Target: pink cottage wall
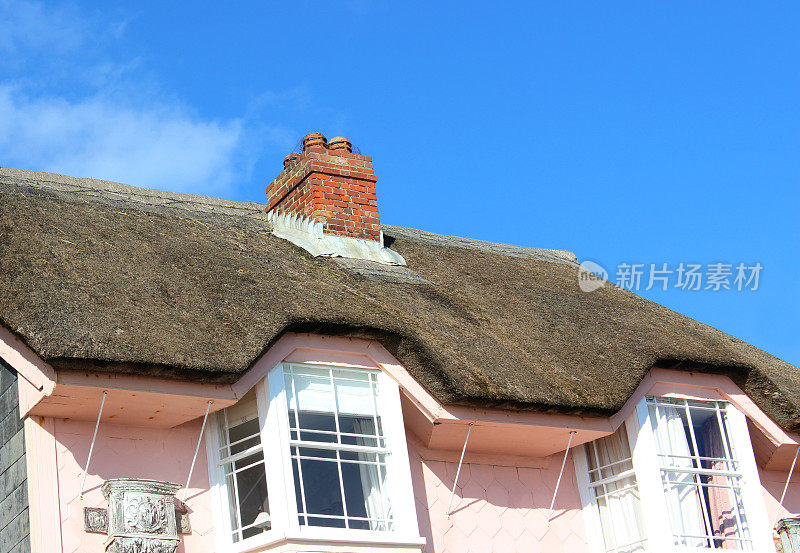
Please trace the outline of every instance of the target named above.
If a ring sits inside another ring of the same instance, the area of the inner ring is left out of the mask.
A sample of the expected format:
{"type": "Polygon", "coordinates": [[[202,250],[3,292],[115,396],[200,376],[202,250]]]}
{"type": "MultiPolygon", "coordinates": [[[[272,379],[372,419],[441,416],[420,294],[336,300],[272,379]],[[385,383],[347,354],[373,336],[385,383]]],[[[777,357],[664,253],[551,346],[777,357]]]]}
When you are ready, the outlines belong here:
{"type": "Polygon", "coordinates": [[[553,512],[551,523],[547,524],[547,514],[564,454],[551,456],[543,460],[542,468],[473,464],[465,463],[462,467],[450,517],[447,512],[458,463],[426,460],[422,458],[413,438],[409,436],[409,453],[414,494],[421,535],[428,541],[424,553],[487,553],[491,552],[518,553],[580,553],[588,551],[576,479],[571,457],[567,461],[553,512]]]}
{"type": "MultiPolygon", "coordinates": [[[[422,459],[415,439],[409,435],[409,456],[420,532],[427,540],[426,553],[550,552],[580,553],[588,550],[571,455],[566,465],[550,525],[545,521],[562,460],[561,454],[543,459],[542,468],[521,467],[465,463],[462,468],[450,518],[447,509],[458,463],[422,459]]],[[[102,551],[103,535],[85,533],[83,527],[83,506],[102,507],[106,504],[99,487],[105,479],[132,476],[180,482],[185,481],[200,428],[199,420],[168,430],[101,424],[83,499],[79,498],[80,481],[91,441],[93,423],[55,418],[53,426],[55,430],[58,491],[64,553],[91,553],[102,551]]],[[[198,457],[186,503],[189,508],[192,533],[183,536],[178,553],[213,551],[213,522],[205,454],[198,457]]],[[[761,470],[760,474],[770,521],[774,520],[779,496],[786,478],[786,472],[761,470]]],[[[792,513],[800,513],[800,482],[792,482],[784,506],[792,513]]]]}
{"type": "MultiPolygon", "coordinates": [[[[185,484],[200,430],[200,419],[171,429],[142,428],[104,423],[100,425],[85,488],[84,499],[80,499],[80,484],[95,424],[91,422],[54,419],[60,515],[62,524],[62,547],[64,553],[96,553],[103,550],[104,535],[84,532],[83,507],[106,507],[106,502],[100,489],[102,482],[110,478],[129,477],[148,478],[185,484]]],[[[183,536],[178,553],[213,551],[213,517],[211,509],[207,463],[203,443],[186,497],[192,533],[183,536]]]]}

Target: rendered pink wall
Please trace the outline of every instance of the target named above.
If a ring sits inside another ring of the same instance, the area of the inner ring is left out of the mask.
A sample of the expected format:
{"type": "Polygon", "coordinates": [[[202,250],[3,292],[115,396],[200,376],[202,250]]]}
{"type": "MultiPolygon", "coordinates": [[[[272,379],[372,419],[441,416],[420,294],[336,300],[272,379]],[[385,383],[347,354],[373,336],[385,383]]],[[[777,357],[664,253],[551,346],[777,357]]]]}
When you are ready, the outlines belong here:
{"type": "Polygon", "coordinates": [[[776,520],[776,513],[779,519],[792,516],[800,516],[800,473],[800,467],[796,467],[794,474],[787,490],[782,509],[778,512],[778,508],[779,500],[788,476],[788,471],[771,471],[759,469],[759,476],[764,493],[764,497],[770,523],[776,520]]]}
{"type": "MultiPolygon", "coordinates": [[[[79,499],[80,483],[95,423],[62,419],[55,419],[56,456],[58,469],[58,489],[62,527],[63,553],[96,553],[103,550],[104,535],[84,532],[83,507],[105,507],[106,503],[99,486],[109,478],[132,477],[162,480],[185,484],[200,429],[200,419],[171,429],[142,428],[104,423],[100,426],[87,479],[83,499],[79,499]]],[[[186,499],[191,523],[191,534],[184,535],[178,553],[190,553],[200,551],[213,551],[213,518],[211,509],[206,457],[202,443],[186,499]]]]}
{"type": "MultiPolygon", "coordinates": [[[[560,467],[561,455],[545,458],[541,468],[515,467],[469,463],[463,464],[453,504],[453,514],[447,518],[447,508],[458,463],[421,459],[415,440],[409,438],[409,454],[420,532],[427,540],[426,553],[550,552],[579,553],[588,551],[571,456],[567,463],[550,525],[546,524],[547,512],[560,467]]],[[[102,550],[103,535],[85,533],[83,529],[83,506],[106,506],[99,485],[108,478],[136,476],[178,482],[185,481],[200,428],[200,420],[167,430],[103,424],[100,428],[83,500],[78,497],[81,477],[92,435],[93,423],[54,419],[63,551],[67,553],[93,553],[102,550]]],[[[213,551],[213,523],[205,455],[201,450],[187,497],[192,533],[183,537],[179,553],[213,551]]],[[[772,522],[787,473],[783,471],[760,471],[767,509],[772,522]]],[[[787,492],[785,507],[792,513],[800,513],[800,481],[796,476],[787,492]]]]}
{"type": "Polygon", "coordinates": [[[515,553],[580,553],[588,551],[572,459],[567,461],[549,528],[546,521],[549,507],[563,457],[556,455],[546,458],[542,468],[471,464],[465,463],[462,467],[450,517],[446,515],[458,463],[425,460],[420,457],[413,439],[409,439],[409,454],[417,513],[421,533],[427,540],[425,553],[487,553],[492,552],[515,553]]]}

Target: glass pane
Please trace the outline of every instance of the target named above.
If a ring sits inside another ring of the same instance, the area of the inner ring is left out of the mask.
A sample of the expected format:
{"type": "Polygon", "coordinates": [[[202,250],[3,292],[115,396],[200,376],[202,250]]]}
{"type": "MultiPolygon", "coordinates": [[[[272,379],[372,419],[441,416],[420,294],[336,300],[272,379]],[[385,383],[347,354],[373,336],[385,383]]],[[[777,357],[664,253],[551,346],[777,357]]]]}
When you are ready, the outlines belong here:
{"type": "Polygon", "coordinates": [[[346,524],[344,518],[328,518],[308,516],[308,524],[311,526],[331,527],[340,528],[345,528],[346,524]]]}
{"type": "Polygon", "coordinates": [[[332,413],[315,413],[301,410],[298,414],[300,429],[325,431],[332,432],[336,432],[336,423],[335,418],[332,413]]]}
{"type": "Polygon", "coordinates": [[[328,450],[309,448],[293,448],[293,455],[299,455],[303,457],[328,458],[332,459],[336,459],[336,451],[332,450],[328,450]]]}
{"type": "Polygon", "coordinates": [[[377,497],[380,493],[377,481],[377,466],[373,465],[359,465],[351,463],[343,463],[341,468],[349,516],[366,518],[368,512],[365,495],[368,499],[373,492],[377,497]]]}
{"type": "Polygon", "coordinates": [[[374,415],[375,409],[373,398],[373,387],[368,380],[363,381],[341,380],[336,379],[335,384],[339,411],[341,414],[358,415],[374,415]]]}
{"type": "Polygon", "coordinates": [[[261,452],[222,466],[226,472],[227,489],[231,508],[231,527],[234,531],[234,542],[270,529],[268,498],[263,456],[261,452]]]}
{"type": "Polygon", "coordinates": [[[334,413],[334,405],[333,396],[331,392],[331,383],[328,377],[322,378],[299,375],[294,375],[294,392],[296,395],[295,399],[301,412],[309,412],[330,413],[334,413]]]}
{"type": "Polygon", "coordinates": [[[258,419],[254,419],[228,429],[228,436],[230,445],[229,456],[246,450],[255,446],[260,445],[260,429],[258,419]]]}
{"type": "MultiPolygon", "coordinates": [[[[246,469],[237,474],[237,485],[242,527],[250,526],[256,522],[256,517],[261,513],[268,513],[267,493],[265,472],[263,462],[246,469]]],[[[269,522],[262,516],[263,527],[253,527],[243,530],[243,538],[260,533],[270,528],[269,522]]]]}
{"type": "Polygon", "coordinates": [[[344,513],[337,463],[328,461],[305,459],[300,459],[300,466],[305,494],[306,509],[309,514],[338,515],[343,517],[344,513]]]}

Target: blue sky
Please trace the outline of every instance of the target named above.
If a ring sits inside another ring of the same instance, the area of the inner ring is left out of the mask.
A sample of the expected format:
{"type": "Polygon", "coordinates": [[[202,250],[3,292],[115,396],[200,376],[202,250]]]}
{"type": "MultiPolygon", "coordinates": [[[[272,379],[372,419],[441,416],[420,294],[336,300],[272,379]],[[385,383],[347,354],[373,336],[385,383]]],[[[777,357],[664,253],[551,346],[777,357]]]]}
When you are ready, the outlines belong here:
{"type": "Polygon", "coordinates": [[[194,2],[114,2],[41,3],[22,0],[0,0],[0,165],[116,180],[136,185],[262,202],[266,183],[280,170],[282,157],[310,130],[346,136],[375,160],[382,222],[520,245],[568,249],[607,268],[613,281],[619,263],[663,264],[762,263],[757,291],[686,291],[674,288],[639,292],[646,297],[750,342],[800,366],[800,297],[798,277],[800,182],[800,7],[797,3],[651,2],[388,3],[363,1],[198,3],[194,2]]]}

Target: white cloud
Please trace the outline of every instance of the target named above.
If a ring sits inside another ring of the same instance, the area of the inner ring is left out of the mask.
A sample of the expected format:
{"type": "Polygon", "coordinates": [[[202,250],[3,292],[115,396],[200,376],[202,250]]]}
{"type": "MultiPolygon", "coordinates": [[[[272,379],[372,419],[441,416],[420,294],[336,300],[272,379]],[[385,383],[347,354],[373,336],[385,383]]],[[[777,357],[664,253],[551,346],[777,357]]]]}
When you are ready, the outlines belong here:
{"type": "Polygon", "coordinates": [[[287,132],[251,116],[246,109],[242,117],[219,120],[194,112],[182,101],[163,91],[156,80],[144,71],[140,58],[124,59],[107,54],[124,36],[125,20],[86,15],[67,5],[61,7],[28,0],[0,0],[0,129],[0,165],[120,181],[133,185],[204,194],[229,195],[248,174],[265,146],[280,147],[287,139],[287,132]]]}
{"type": "Polygon", "coordinates": [[[100,94],[74,102],[56,97],[32,97],[21,90],[3,85],[0,89],[0,165],[51,171],[77,176],[86,176],[126,182],[134,185],[205,194],[223,192],[231,187],[240,161],[236,155],[243,136],[242,121],[236,120],[218,122],[204,120],[175,105],[161,105],[137,106],[120,104],[118,100],[100,94]]]}

